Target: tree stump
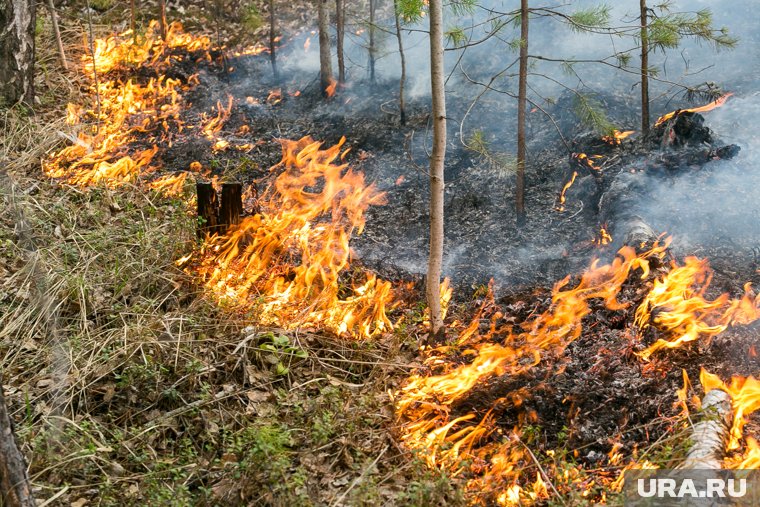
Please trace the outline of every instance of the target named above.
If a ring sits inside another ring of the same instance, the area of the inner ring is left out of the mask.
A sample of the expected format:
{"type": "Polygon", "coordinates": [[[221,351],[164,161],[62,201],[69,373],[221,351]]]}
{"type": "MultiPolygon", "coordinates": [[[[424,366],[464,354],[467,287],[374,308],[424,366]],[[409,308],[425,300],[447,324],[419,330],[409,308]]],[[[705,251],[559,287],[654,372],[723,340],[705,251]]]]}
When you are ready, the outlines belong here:
{"type": "Polygon", "coordinates": [[[222,185],[221,207],[219,215],[219,224],[225,228],[240,223],[242,212],[243,214],[242,193],[242,184],[238,183],[226,183],[222,185]]]}
{"type": "Polygon", "coordinates": [[[220,229],[219,222],[217,194],[211,183],[198,182],[196,185],[197,201],[197,213],[200,220],[198,226],[198,236],[202,238],[208,235],[216,234],[220,229]]]}

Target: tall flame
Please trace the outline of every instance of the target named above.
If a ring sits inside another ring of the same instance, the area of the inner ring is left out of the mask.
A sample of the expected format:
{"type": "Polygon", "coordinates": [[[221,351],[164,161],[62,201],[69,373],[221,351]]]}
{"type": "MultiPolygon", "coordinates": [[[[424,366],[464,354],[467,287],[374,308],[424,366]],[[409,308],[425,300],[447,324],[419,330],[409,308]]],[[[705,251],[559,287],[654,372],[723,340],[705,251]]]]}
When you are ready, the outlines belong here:
{"type": "Polygon", "coordinates": [[[383,195],[377,192],[374,186],[365,184],[363,175],[336,163],[345,139],[327,149],[321,149],[321,143],[306,137],[298,141],[282,140],[283,156],[281,163],[274,167],[284,169],[271,188],[259,201],[262,212],[247,218],[224,234],[209,238],[203,248],[197,269],[208,289],[220,300],[230,305],[255,311],[262,323],[284,327],[311,326],[330,330],[338,334],[365,338],[392,329],[386,314],[386,307],[392,300],[390,283],[380,280],[373,274],[365,273],[364,280],[347,289],[339,276],[348,266],[350,254],[349,240],[353,232],[362,233],[367,207],[384,203],[383,195]]]}

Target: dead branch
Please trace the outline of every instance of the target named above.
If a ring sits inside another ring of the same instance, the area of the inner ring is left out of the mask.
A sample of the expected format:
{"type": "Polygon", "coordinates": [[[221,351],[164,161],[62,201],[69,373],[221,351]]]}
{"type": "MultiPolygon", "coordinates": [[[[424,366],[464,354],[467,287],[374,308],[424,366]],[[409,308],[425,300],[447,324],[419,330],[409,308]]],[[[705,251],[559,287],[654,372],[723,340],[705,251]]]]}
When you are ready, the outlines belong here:
{"type": "Polygon", "coordinates": [[[58,23],[58,19],[53,0],[47,0],[46,4],[50,14],[52,26],[62,66],[64,70],[68,70],[68,66],[63,44],[58,23]]]}

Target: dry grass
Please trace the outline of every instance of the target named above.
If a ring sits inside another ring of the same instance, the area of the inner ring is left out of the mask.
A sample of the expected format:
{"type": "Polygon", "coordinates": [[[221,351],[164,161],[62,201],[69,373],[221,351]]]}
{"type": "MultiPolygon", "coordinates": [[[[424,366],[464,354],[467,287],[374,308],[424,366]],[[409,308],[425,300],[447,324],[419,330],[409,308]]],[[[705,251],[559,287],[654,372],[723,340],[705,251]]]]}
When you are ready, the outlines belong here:
{"type": "MultiPolygon", "coordinates": [[[[37,497],[50,505],[377,505],[433,505],[462,501],[445,475],[431,472],[396,446],[393,439],[393,408],[388,393],[404,377],[409,359],[402,354],[407,336],[390,336],[383,342],[351,343],[319,335],[257,328],[247,315],[231,314],[203,297],[194,282],[173,263],[196,246],[194,213],[188,209],[189,196],[167,199],[138,186],[82,190],[43,179],[39,162],[71,135],[63,121],[66,102],[88,100],[79,94],[84,81],[77,71],[63,72],[45,20],[38,38],[38,103],[34,113],[20,106],[0,111],[0,161],[5,169],[0,178],[0,371],[37,497]]],[[[82,52],[83,21],[67,15],[62,28],[70,62],[78,62],[82,52]]]]}
{"type": "Polygon", "coordinates": [[[190,505],[252,503],[258,505],[396,505],[433,505],[457,495],[446,478],[430,472],[396,446],[392,438],[393,412],[388,395],[407,371],[403,336],[388,337],[384,342],[353,343],[317,335],[256,328],[244,315],[230,315],[197,294],[192,281],[172,263],[195,245],[195,220],[181,200],[168,200],[134,187],[112,191],[97,188],[86,192],[17,176],[1,180],[0,197],[4,202],[0,216],[0,353],[4,382],[39,499],[59,495],[52,504],[66,505],[81,498],[104,505],[190,505]]]}

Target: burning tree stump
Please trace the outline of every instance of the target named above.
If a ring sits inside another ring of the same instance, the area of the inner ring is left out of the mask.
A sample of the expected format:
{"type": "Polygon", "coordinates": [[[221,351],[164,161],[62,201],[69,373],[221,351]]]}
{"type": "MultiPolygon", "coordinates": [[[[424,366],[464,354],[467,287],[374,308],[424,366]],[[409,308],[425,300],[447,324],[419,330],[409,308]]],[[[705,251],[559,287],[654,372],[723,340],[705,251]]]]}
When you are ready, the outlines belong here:
{"type": "Polygon", "coordinates": [[[216,191],[211,183],[204,183],[198,182],[196,186],[197,198],[197,216],[202,219],[198,227],[198,236],[203,237],[222,232],[228,227],[239,223],[243,214],[242,183],[226,183],[222,184],[221,202],[219,202],[216,191]]]}
{"type": "Polygon", "coordinates": [[[36,504],[31,492],[31,488],[24,459],[16,444],[12,422],[7,409],[1,383],[0,386],[0,492],[4,505],[11,507],[34,507],[36,504]]]}
{"type": "Polygon", "coordinates": [[[221,226],[227,226],[239,224],[243,212],[242,195],[242,184],[238,183],[226,183],[222,185],[221,207],[219,215],[219,222],[221,226]]]}
{"type": "Polygon", "coordinates": [[[687,455],[685,461],[678,467],[682,469],[722,469],[721,462],[725,453],[725,445],[729,435],[732,421],[732,404],[730,395],[721,389],[713,389],[704,396],[702,402],[702,414],[700,420],[692,427],[692,438],[693,444],[687,455]]]}
{"type": "Polygon", "coordinates": [[[197,212],[198,216],[201,220],[198,225],[198,234],[200,238],[219,232],[220,228],[219,224],[218,203],[216,191],[211,183],[198,182],[196,185],[197,199],[197,212]]]}

